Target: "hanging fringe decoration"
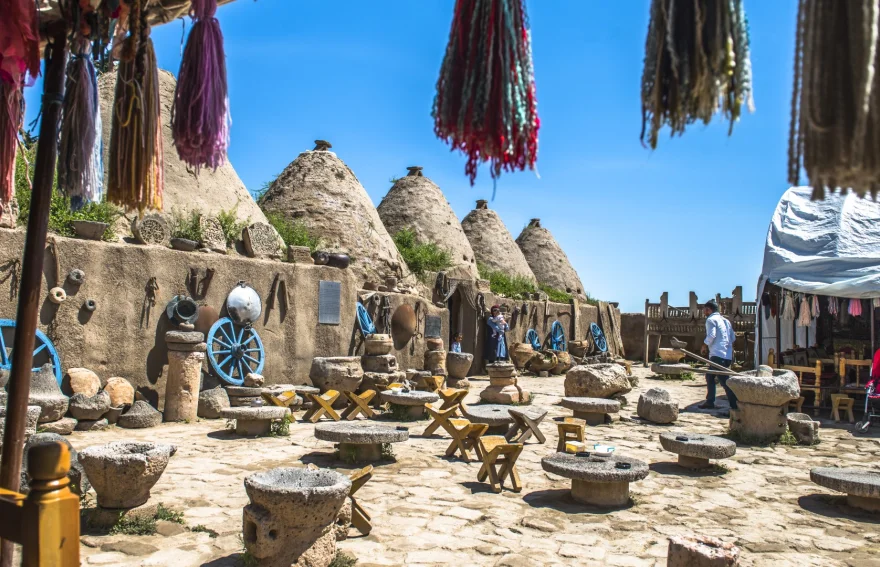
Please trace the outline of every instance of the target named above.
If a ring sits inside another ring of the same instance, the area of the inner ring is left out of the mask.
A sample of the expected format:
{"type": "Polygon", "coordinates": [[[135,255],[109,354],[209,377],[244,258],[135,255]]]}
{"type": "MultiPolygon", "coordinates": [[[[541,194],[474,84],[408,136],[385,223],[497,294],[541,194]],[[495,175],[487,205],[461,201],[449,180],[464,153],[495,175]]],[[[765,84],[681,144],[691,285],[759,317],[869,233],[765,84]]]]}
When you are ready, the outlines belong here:
{"type": "Polygon", "coordinates": [[[101,200],[103,185],[102,129],[96,73],[90,52],[89,41],[80,37],[75,44],[76,52],[69,63],[60,140],[58,178],[58,187],[71,198],[72,207],[77,208],[88,202],[97,202],[101,200]]]}
{"type": "Polygon", "coordinates": [[[811,308],[809,299],[805,294],[801,298],[797,325],[800,327],[809,327],[811,323],[811,308]]]}
{"type": "Polygon", "coordinates": [[[511,171],[535,167],[540,122],[538,117],[528,21],[523,0],[457,0],[446,53],[442,64],[432,111],[436,136],[467,155],[466,174],[473,186],[479,163],[489,161],[492,178],[499,177],[502,170],[511,171]]]}
{"type": "Polygon", "coordinates": [[[797,25],[788,163],[788,180],[793,185],[799,185],[801,168],[805,171],[814,201],[824,199],[827,190],[833,192],[839,187],[844,194],[850,188],[862,197],[868,193],[876,198],[880,181],[880,74],[876,71],[880,33],[880,4],[875,0],[800,0],[797,25]]]}
{"type": "Polygon", "coordinates": [[[819,301],[818,296],[814,295],[812,297],[812,317],[815,319],[819,318],[820,314],[820,305],[819,301]]]}
{"type": "Polygon", "coordinates": [[[830,316],[835,316],[839,314],[839,308],[838,299],[834,297],[828,297],[828,312],[830,316]]]}
{"type": "Polygon", "coordinates": [[[13,84],[0,81],[0,206],[10,202],[14,196],[15,159],[18,142],[18,131],[21,125],[24,111],[22,91],[19,87],[13,84]]]}
{"type": "Polygon", "coordinates": [[[850,299],[849,303],[848,312],[850,316],[856,317],[860,317],[862,314],[862,307],[860,299],[850,299]]]}
{"type": "Polygon", "coordinates": [[[649,27],[646,42],[641,94],[642,102],[642,123],[641,142],[654,149],[657,145],[659,131],[665,124],[670,127],[672,135],[681,135],[687,126],[699,120],[707,125],[719,109],[730,122],[729,136],[745,104],[750,112],[754,110],[748,27],[742,0],[652,0],[649,27]]]}
{"type": "Polygon", "coordinates": [[[182,57],[171,115],[172,133],[179,157],[197,171],[203,166],[215,169],[224,163],[229,142],[229,108],[223,38],[218,20],[214,17],[217,7],[216,0],[192,0],[190,15],[195,20],[182,57]]]}
{"type": "Polygon", "coordinates": [[[130,210],[161,209],[163,186],[163,151],[158,84],[158,69],[149,27],[146,21],[146,11],[142,9],[141,0],[135,0],[132,5],[129,20],[130,34],[121,46],[121,59],[119,63],[112,119],[107,194],[107,200],[130,210]]]}
{"type": "Polygon", "coordinates": [[[783,305],[781,318],[784,320],[796,320],[795,300],[794,295],[786,291],[783,296],[784,300],[784,305],[783,305]]]}

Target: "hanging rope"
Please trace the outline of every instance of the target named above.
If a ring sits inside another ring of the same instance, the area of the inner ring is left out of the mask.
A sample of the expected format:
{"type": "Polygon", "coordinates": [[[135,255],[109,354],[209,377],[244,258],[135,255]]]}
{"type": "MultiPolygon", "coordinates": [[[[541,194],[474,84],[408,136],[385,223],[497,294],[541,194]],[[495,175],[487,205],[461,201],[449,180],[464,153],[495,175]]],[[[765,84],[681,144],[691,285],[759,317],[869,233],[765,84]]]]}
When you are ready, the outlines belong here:
{"type": "Polygon", "coordinates": [[[129,17],[131,32],[122,45],[120,62],[118,71],[112,119],[107,192],[107,200],[130,210],[136,210],[141,214],[146,208],[162,210],[163,176],[163,150],[158,85],[158,70],[149,26],[146,21],[146,11],[142,9],[141,0],[134,0],[129,17]]]}
{"type": "Polygon", "coordinates": [[[86,202],[100,202],[103,188],[103,158],[102,129],[97,82],[97,76],[91,55],[90,45],[87,39],[80,37],[74,43],[75,52],[68,66],[66,87],[59,150],[58,187],[71,198],[71,204],[75,209],[86,202]]]}
{"type": "Polygon", "coordinates": [[[219,23],[214,15],[217,8],[217,0],[193,0],[190,13],[194,21],[182,58],[172,107],[171,124],[174,143],[180,158],[197,171],[203,166],[215,169],[225,162],[229,140],[229,107],[223,38],[219,23]]]}
{"type": "Polygon", "coordinates": [[[652,0],[649,27],[646,42],[641,96],[642,100],[642,143],[656,149],[660,129],[665,125],[670,127],[672,135],[681,135],[687,126],[699,120],[707,125],[719,109],[730,123],[728,134],[732,133],[734,123],[739,119],[744,103],[750,112],[754,110],[748,27],[741,0],[652,0]]]}
{"type": "Polygon", "coordinates": [[[528,20],[523,0],[457,0],[446,53],[442,64],[432,111],[436,136],[467,155],[466,174],[473,186],[479,163],[490,161],[491,176],[496,179],[503,171],[534,169],[537,155],[539,121],[537,110],[528,20]]]}
{"type": "Polygon", "coordinates": [[[364,338],[365,338],[369,335],[376,333],[376,328],[365,306],[361,302],[357,302],[357,318],[360,330],[364,338]]]}
{"type": "Polygon", "coordinates": [[[849,187],[862,197],[868,193],[876,197],[880,180],[880,125],[878,75],[876,71],[880,33],[880,4],[875,0],[800,0],[797,26],[788,164],[789,183],[799,186],[801,169],[805,170],[814,200],[824,198],[827,190],[833,191],[839,187],[845,193],[849,187]]]}

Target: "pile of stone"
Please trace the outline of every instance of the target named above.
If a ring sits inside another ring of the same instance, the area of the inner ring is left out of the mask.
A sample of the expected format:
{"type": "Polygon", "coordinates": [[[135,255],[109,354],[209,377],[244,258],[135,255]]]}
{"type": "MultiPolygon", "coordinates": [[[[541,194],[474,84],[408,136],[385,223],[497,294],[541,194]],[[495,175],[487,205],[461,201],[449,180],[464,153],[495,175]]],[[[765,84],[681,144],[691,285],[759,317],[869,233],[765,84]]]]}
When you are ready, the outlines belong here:
{"type": "Polygon", "coordinates": [[[396,356],[390,353],[393,349],[393,341],[391,336],[386,334],[371,334],[365,340],[365,353],[357,363],[362,371],[362,379],[360,386],[361,391],[370,390],[381,391],[388,388],[389,384],[396,383],[402,383],[406,377],[406,373],[399,369],[396,356]]]}
{"type": "Polygon", "coordinates": [[[797,376],[789,370],[776,370],[762,365],[757,370],[730,377],[726,383],[737,397],[737,409],[730,411],[730,430],[737,433],[749,442],[765,442],[777,440],[786,430],[786,410],[790,401],[801,396],[797,376]]]}
{"type": "Polygon", "coordinates": [[[614,363],[606,363],[602,364],[579,365],[568,370],[564,383],[565,397],[601,398],[617,400],[624,406],[627,402],[624,395],[632,390],[632,385],[623,367],[614,363]]]}
{"type": "Polygon", "coordinates": [[[528,403],[531,398],[530,392],[519,386],[517,382],[517,373],[515,367],[512,363],[504,361],[486,364],[486,368],[491,384],[480,393],[480,398],[488,403],[501,404],[528,403]]]}
{"type": "Polygon", "coordinates": [[[653,388],[640,395],[637,406],[637,415],[641,418],[647,421],[659,424],[667,424],[675,422],[678,418],[679,411],[678,404],[667,390],[660,388],[653,388]]]}

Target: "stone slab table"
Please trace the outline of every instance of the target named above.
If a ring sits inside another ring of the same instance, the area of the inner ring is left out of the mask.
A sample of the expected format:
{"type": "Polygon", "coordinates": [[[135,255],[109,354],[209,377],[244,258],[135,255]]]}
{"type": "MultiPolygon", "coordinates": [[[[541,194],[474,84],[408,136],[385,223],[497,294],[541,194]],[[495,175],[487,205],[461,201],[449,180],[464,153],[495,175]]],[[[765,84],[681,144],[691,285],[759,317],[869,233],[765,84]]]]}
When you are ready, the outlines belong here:
{"type": "Polygon", "coordinates": [[[629,483],[646,478],[649,471],[647,463],[635,459],[613,455],[603,456],[580,454],[556,453],[541,459],[542,467],[545,471],[572,479],[572,497],[578,502],[600,507],[624,507],[629,501],[629,483]]]}
{"type": "Polygon", "coordinates": [[[573,410],[573,416],[576,418],[584,419],[588,425],[600,425],[606,423],[606,415],[614,413],[618,413],[621,406],[619,401],[615,400],[600,398],[576,397],[563,397],[560,403],[560,406],[573,410]]]}
{"type": "Polygon", "coordinates": [[[509,412],[511,406],[500,404],[480,404],[478,405],[472,405],[462,406],[462,413],[464,417],[473,423],[479,423],[489,425],[486,435],[505,435],[514,423],[514,419],[509,412]]]}
{"type": "Polygon", "coordinates": [[[847,503],[851,506],[873,512],[880,512],[880,471],[864,469],[848,468],[819,467],[811,469],[810,474],[811,481],[826,488],[847,494],[847,503]]]}
{"type": "Polygon", "coordinates": [[[693,367],[685,363],[653,363],[650,368],[651,372],[660,375],[679,375],[693,372],[693,367]]]}
{"type": "Polygon", "coordinates": [[[392,404],[406,407],[408,415],[411,419],[424,419],[426,415],[425,404],[430,404],[439,400],[439,396],[435,393],[422,391],[414,391],[394,393],[389,389],[380,393],[381,400],[392,404]]]}
{"type": "Polygon", "coordinates": [[[665,432],[660,435],[660,443],[664,450],[678,454],[678,464],[684,468],[693,469],[703,469],[711,466],[710,459],[724,459],[733,456],[736,452],[736,442],[721,437],[699,434],[679,432],[665,432]]]}
{"type": "Polygon", "coordinates": [[[264,406],[260,407],[234,407],[223,409],[220,413],[222,418],[236,420],[236,426],[235,430],[236,434],[243,436],[266,436],[270,433],[271,422],[275,420],[286,419],[290,414],[290,409],[274,406],[264,406]]]}
{"type": "Polygon", "coordinates": [[[340,456],[353,455],[354,460],[358,462],[368,462],[381,460],[382,456],[381,446],[386,443],[394,443],[406,441],[409,437],[409,429],[405,427],[397,427],[367,422],[363,423],[340,422],[318,424],[315,428],[315,437],[320,440],[338,443],[340,456]]]}

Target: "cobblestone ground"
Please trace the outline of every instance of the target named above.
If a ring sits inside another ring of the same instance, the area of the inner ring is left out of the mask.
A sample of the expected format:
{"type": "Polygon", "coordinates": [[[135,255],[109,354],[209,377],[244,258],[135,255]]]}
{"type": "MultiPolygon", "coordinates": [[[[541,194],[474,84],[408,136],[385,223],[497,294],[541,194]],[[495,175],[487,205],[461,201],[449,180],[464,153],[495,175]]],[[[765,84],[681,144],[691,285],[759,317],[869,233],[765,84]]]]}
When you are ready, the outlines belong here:
{"type": "MultiPolygon", "coordinates": [[[[682,408],[692,408],[705,396],[702,382],[666,382],[648,378],[647,370],[636,368],[641,384],[627,396],[630,402],[613,424],[589,428],[587,441],[615,445],[618,453],[650,462],[650,476],[632,485],[633,504],[626,509],[606,513],[571,501],[568,480],[542,471],[539,460],[555,450],[557,435],[553,418],[569,413],[556,405],[563,393],[563,377],[520,378],[520,384],[534,393],[534,404],[550,411],[542,426],[547,444],[528,443],[518,462],[524,491],[495,494],[476,480],[478,465],[442,458],[449,441],[443,436],[419,437],[427,422],[411,423],[411,440],[393,445],[397,460],[376,466],[374,478],[357,493],[376,526],[367,538],[355,534],[338,547],[358,559],[358,565],[495,565],[500,566],[583,565],[641,566],[666,565],[667,536],[694,533],[715,536],[742,548],[741,565],[806,566],[880,566],[880,515],[873,517],[845,506],[845,499],[809,482],[811,466],[845,466],[877,468],[878,442],[872,435],[853,437],[850,427],[822,421],[822,443],[813,447],[738,447],[737,454],[711,473],[693,474],[676,467],[675,456],[662,450],[657,435],[669,428],[632,421],[639,393],[656,385],[669,389],[682,408]]],[[[99,535],[85,531],[81,539],[84,565],[231,566],[242,564],[241,511],[248,501],[242,483],[247,474],[275,467],[314,464],[347,473],[354,469],[333,460],[333,444],[315,440],[311,423],[293,423],[290,436],[243,440],[227,432],[223,420],[203,420],[198,423],[166,425],[146,430],[111,429],[103,432],[76,433],[69,438],[76,448],[123,439],[171,442],[180,448],[155,488],[151,500],[183,512],[186,526],[159,521],[159,534],[150,536],[99,535]],[[197,525],[216,531],[217,536],[187,530],[197,525]]],[[[684,411],[674,429],[723,435],[728,420],[712,414],[684,411]]],[[[468,401],[474,402],[487,380],[474,379],[468,401]]]]}

